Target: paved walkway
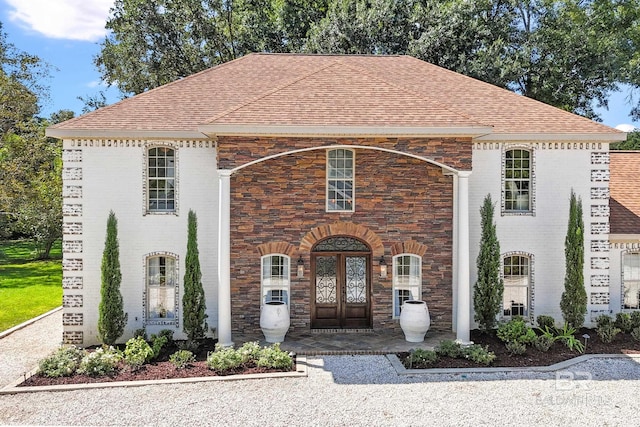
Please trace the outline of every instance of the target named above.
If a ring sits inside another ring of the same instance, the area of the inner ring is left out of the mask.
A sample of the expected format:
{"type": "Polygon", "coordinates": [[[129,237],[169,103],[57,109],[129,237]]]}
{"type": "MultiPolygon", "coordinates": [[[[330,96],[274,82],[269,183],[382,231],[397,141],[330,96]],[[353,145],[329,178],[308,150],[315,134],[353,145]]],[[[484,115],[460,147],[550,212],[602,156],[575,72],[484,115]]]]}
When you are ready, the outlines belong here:
{"type": "Polygon", "coordinates": [[[0,389],[36,367],[39,360],[45,357],[61,345],[62,331],[62,309],[22,329],[16,331],[0,340],[0,389]]]}

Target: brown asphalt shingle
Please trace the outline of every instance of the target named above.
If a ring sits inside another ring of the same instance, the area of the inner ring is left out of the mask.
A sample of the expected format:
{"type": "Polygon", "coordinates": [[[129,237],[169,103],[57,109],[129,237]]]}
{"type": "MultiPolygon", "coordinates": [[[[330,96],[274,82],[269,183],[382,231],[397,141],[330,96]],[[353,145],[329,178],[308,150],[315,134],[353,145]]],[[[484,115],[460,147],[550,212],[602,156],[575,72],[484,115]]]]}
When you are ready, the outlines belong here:
{"type": "Polygon", "coordinates": [[[613,234],[640,234],[640,151],[618,151],[612,150],[610,153],[610,232],[613,234]]]}
{"type": "Polygon", "coordinates": [[[619,131],[547,105],[408,56],[299,55],[295,54],[251,54],[125,100],[105,108],[54,126],[61,130],[104,130],[197,131],[199,125],[212,124],[257,125],[383,126],[404,127],[451,127],[492,126],[494,134],[561,133],[615,134],[619,131]]]}

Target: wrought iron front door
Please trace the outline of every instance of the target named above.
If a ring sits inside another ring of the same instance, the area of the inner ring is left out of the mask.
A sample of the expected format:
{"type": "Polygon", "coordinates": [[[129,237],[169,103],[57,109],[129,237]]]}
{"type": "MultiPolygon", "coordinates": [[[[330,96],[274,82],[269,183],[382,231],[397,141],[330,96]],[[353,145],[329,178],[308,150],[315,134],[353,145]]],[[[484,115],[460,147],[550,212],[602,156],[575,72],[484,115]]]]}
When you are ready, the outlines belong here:
{"type": "Polygon", "coordinates": [[[311,323],[312,328],[367,328],[371,326],[370,287],[370,253],[364,253],[363,252],[333,252],[313,253],[311,260],[312,264],[311,323]]]}

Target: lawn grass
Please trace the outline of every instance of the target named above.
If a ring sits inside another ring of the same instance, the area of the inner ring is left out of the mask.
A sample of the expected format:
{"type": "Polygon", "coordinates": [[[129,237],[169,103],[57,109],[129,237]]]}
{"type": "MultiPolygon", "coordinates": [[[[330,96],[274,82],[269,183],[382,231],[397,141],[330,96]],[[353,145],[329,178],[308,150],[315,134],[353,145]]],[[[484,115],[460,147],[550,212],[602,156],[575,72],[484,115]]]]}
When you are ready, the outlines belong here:
{"type": "Polygon", "coordinates": [[[57,241],[50,255],[55,259],[43,261],[34,260],[34,245],[26,240],[0,242],[0,331],[3,331],[61,305],[62,301],[62,286],[61,243],[57,241]]]}

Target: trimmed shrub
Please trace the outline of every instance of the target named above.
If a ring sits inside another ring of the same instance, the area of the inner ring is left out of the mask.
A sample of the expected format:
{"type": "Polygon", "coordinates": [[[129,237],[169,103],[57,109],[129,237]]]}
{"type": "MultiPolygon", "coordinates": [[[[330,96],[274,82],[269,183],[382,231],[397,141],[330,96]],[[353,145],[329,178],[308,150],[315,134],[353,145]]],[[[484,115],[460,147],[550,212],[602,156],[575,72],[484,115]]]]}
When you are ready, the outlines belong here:
{"type": "Polygon", "coordinates": [[[596,329],[597,334],[603,343],[611,343],[617,334],[621,332],[621,329],[617,328],[613,323],[609,323],[598,326],[596,329]]]}
{"type": "Polygon", "coordinates": [[[178,350],[169,357],[169,361],[178,369],[183,369],[187,367],[196,360],[196,359],[193,353],[187,350],[178,350]]]}
{"type": "Polygon", "coordinates": [[[143,364],[150,362],[154,356],[154,351],[148,343],[141,337],[132,338],[127,341],[124,353],[125,362],[135,370],[140,368],[143,364]]]}
{"type": "Polygon", "coordinates": [[[184,291],[182,298],[183,316],[183,330],[187,335],[189,341],[195,341],[203,339],[207,330],[206,316],[206,300],[201,278],[201,272],[199,258],[199,253],[197,239],[197,216],[191,209],[188,214],[188,226],[187,249],[185,262],[184,291]]]}
{"type": "Polygon", "coordinates": [[[640,327],[637,327],[633,329],[631,333],[632,338],[637,341],[640,341],[640,327]]]}
{"type": "Polygon", "coordinates": [[[155,334],[151,336],[151,347],[153,352],[150,360],[148,361],[154,360],[159,356],[161,349],[168,343],[169,339],[166,335],[162,335],[156,336],[155,334]]]}
{"type": "Polygon", "coordinates": [[[630,333],[633,328],[633,324],[629,313],[620,312],[616,314],[616,318],[614,323],[615,327],[619,328],[622,332],[626,333],[630,333]]]}
{"type": "Polygon", "coordinates": [[[220,373],[223,373],[230,370],[235,369],[242,365],[243,361],[242,355],[233,348],[231,347],[223,347],[218,344],[217,343],[215,351],[208,354],[206,362],[208,368],[220,373]]]}
{"type": "Polygon", "coordinates": [[[104,346],[88,353],[82,358],[77,373],[84,374],[91,376],[103,376],[108,375],[116,371],[119,363],[122,359],[121,353],[112,346],[104,346]]]}
{"type": "Polygon", "coordinates": [[[134,331],[133,336],[134,338],[139,337],[143,338],[146,342],[147,339],[147,336],[145,328],[139,328],[134,331]]]}
{"type": "Polygon", "coordinates": [[[74,374],[78,368],[82,359],[86,353],[85,351],[74,346],[62,347],[58,349],[52,354],[39,362],[38,374],[48,377],[54,378],[59,377],[70,376],[74,374]]]}
{"type": "Polygon", "coordinates": [[[166,337],[167,339],[167,344],[169,344],[173,343],[174,339],[173,340],[174,332],[174,331],[170,329],[162,329],[164,330],[160,330],[158,334],[159,337],[166,337]]]}
{"type": "Polygon", "coordinates": [[[631,329],[634,329],[640,327],[640,311],[633,311],[631,314],[631,321],[633,328],[631,329]]]}
{"type": "Polygon", "coordinates": [[[537,316],[536,321],[538,325],[541,330],[547,329],[552,330],[555,326],[555,320],[552,316],[544,315],[541,315],[537,316]]]}
{"type": "Polygon", "coordinates": [[[576,196],[572,188],[570,198],[569,220],[567,232],[565,240],[565,268],[564,291],[561,295],[560,306],[565,322],[575,328],[580,328],[584,322],[584,318],[587,312],[587,294],[584,285],[584,228],[582,204],[581,198],[576,196]]]}
{"type": "Polygon", "coordinates": [[[237,351],[239,352],[242,357],[243,362],[241,363],[246,363],[250,361],[256,361],[259,359],[262,349],[258,342],[254,341],[255,342],[247,342],[242,345],[237,351]]]}
{"type": "Polygon", "coordinates": [[[462,348],[459,343],[452,340],[444,340],[435,348],[435,352],[438,356],[442,357],[459,358],[462,354],[462,348]]]}
{"type": "Polygon", "coordinates": [[[522,355],[526,353],[526,346],[525,344],[518,341],[510,341],[506,342],[506,347],[510,354],[515,355],[522,355]]]}
{"type": "Polygon", "coordinates": [[[257,366],[273,369],[290,369],[293,365],[293,359],[289,353],[280,349],[279,343],[276,343],[271,346],[263,348],[256,363],[257,366]]]}
{"type": "Polygon", "coordinates": [[[596,318],[596,322],[597,328],[599,328],[603,326],[612,325],[614,323],[613,319],[609,316],[605,314],[602,314],[596,318]]]}
{"type": "Polygon", "coordinates": [[[495,360],[496,356],[494,353],[488,350],[488,346],[483,347],[477,344],[475,344],[470,346],[463,349],[464,357],[476,363],[485,365],[489,365],[495,360]]]}
{"type": "Polygon", "coordinates": [[[412,351],[407,359],[410,369],[413,365],[424,364],[429,365],[434,363],[439,360],[438,355],[435,351],[431,350],[420,349],[416,349],[412,351]]]}
{"type": "Polygon", "coordinates": [[[538,350],[543,352],[547,352],[551,347],[555,341],[555,339],[554,338],[547,335],[541,335],[537,337],[533,343],[534,347],[538,350]]]}
{"type": "Polygon", "coordinates": [[[500,325],[497,330],[497,337],[505,343],[513,342],[517,342],[525,345],[533,343],[536,338],[536,335],[532,328],[527,325],[522,317],[516,316],[507,322],[500,325]]]}

